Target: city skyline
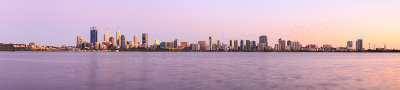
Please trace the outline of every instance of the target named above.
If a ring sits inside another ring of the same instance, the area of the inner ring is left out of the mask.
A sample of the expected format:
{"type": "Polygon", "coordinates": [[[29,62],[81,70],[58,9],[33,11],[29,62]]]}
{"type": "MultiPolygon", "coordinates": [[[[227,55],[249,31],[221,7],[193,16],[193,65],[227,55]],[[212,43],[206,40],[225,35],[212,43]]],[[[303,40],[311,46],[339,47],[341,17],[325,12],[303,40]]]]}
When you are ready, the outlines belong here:
{"type": "Polygon", "coordinates": [[[229,40],[229,47],[228,43],[217,40],[217,43],[214,43],[214,39],[212,35],[208,37],[208,44],[206,40],[200,40],[195,43],[190,43],[186,41],[182,41],[181,43],[176,39],[172,41],[160,41],[156,38],[154,44],[149,43],[149,37],[148,33],[142,33],[142,43],[138,43],[138,36],[134,33],[132,41],[128,40],[126,35],[124,34],[121,35],[120,28],[116,31],[117,43],[113,43],[113,37],[108,37],[109,31],[107,27],[105,30],[105,34],[103,35],[104,41],[100,42],[96,41],[98,40],[97,26],[91,26],[89,30],[90,30],[90,42],[88,42],[79,35],[76,38],[77,42],[76,47],[72,45],[73,51],[78,50],[78,51],[95,50],[107,51],[112,50],[124,50],[122,51],[131,50],[142,50],[157,51],[161,50],[188,51],[312,51],[310,52],[319,51],[332,52],[341,51],[352,52],[356,51],[360,52],[367,51],[387,51],[392,49],[386,48],[386,43],[384,48],[370,48],[370,46],[367,48],[364,47],[363,38],[357,39],[355,47],[353,47],[353,41],[347,41],[346,46],[339,47],[335,47],[330,44],[325,44],[321,45],[315,44],[306,44],[303,46],[300,41],[296,41],[286,40],[279,38],[277,44],[271,45],[267,45],[269,44],[267,35],[260,35],[258,41],[246,39],[246,45],[243,39],[241,40],[239,45],[239,40],[229,40]]]}
{"type": "MultiPolygon", "coordinates": [[[[158,37],[149,37],[149,43],[153,43],[157,38],[161,41],[173,40],[177,38],[181,41],[191,41],[192,44],[198,40],[207,40],[207,36],[213,36],[214,41],[220,40],[225,42],[232,39],[239,40],[246,39],[258,41],[256,36],[263,35],[268,35],[270,40],[276,40],[280,38],[287,40],[300,41],[304,44],[314,44],[321,45],[329,43],[333,46],[346,46],[346,42],[350,40],[354,42],[359,38],[364,38],[363,42],[365,47],[369,44],[379,47],[383,47],[400,49],[400,43],[397,36],[400,31],[400,27],[396,24],[400,22],[399,13],[400,6],[397,5],[400,1],[387,1],[383,2],[370,0],[354,1],[337,0],[335,1],[320,1],[316,0],[304,1],[229,1],[225,0],[217,1],[210,0],[194,1],[185,1],[181,0],[173,1],[160,1],[156,2],[148,1],[127,1],[109,2],[100,0],[94,1],[81,1],[77,0],[65,1],[46,1],[42,0],[21,2],[13,0],[5,0],[0,5],[6,8],[1,8],[4,12],[1,16],[0,27],[8,33],[0,33],[0,43],[25,43],[34,42],[40,45],[46,45],[59,46],[64,45],[73,46],[76,41],[70,38],[80,35],[87,40],[89,32],[86,32],[88,26],[93,25],[98,26],[99,40],[107,27],[110,31],[110,36],[115,36],[115,30],[120,27],[127,36],[128,40],[132,39],[132,34],[140,34],[145,32],[158,37]],[[88,4],[107,7],[91,7],[86,5],[88,4]]],[[[270,42],[270,47],[277,42],[270,42]]]]}

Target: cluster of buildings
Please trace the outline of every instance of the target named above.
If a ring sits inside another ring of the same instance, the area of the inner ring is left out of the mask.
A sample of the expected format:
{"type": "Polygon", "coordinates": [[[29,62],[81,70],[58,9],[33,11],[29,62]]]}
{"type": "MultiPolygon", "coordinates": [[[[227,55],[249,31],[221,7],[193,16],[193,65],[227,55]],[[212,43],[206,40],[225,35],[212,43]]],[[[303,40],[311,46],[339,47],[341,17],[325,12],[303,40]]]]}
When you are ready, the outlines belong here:
{"type": "Polygon", "coordinates": [[[109,37],[109,30],[105,28],[105,33],[103,36],[104,40],[100,42],[98,39],[98,32],[97,27],[90,27],[90,41],[88,42],[80,37],[82,36],[77,36],[77,43],[76,47],[81,50],[126,50],[139,49],[137,48],[148,50],[173,50],[196,51],[364,51],[363,44],[363,40],[359,38],[356,42],[355,49],[353,46],[353,41],[348,41],[346,47],[338,47],[336,48],[331,45],[326,44],[321,47],[315,44],[311,44],[303,46],[299,41],[295,41],[279,39],[277,44],[273,45],[273,47],[268,44],[268,39],[266,35],[259,36],[258,42],[251,40],[231,40],[230,39],[228,43],[224,43],[218,39],[215,44],[213,37],[211,35],[208,39],[208,41],[204,40],[205,41],[199,41],[196,43],[191,43],[184,41],[180,42],[176,39],[170,42],[166,41],[161,43],[157,38],[153,44],[149,44],[148,33],[142,33],[141,42],[139,42],[138,35],[133,35],[133,40],[128,42],[128,36],[120,34],[120,28],[116,32],[115,37],[109,37]]]}
{"type": "Polygon", "coordinates": [[[32,43],[20,44],[6,44],[0,43],[0,51],[55,51],[65,49],[65,48],[50,46],[46,46],[36,45],[35,43],[31,42],[32,43]]]}

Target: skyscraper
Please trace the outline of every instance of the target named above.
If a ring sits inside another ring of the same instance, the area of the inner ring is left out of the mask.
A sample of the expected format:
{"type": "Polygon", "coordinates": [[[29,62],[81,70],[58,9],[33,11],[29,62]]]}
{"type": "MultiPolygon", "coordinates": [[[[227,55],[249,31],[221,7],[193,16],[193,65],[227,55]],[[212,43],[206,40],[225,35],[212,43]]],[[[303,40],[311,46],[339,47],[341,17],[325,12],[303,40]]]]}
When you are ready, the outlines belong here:
{"type": "Polygon", "coordinates": [[[179,44],[178,39],[175,39],[174,41],[173,48],[178,48],[179,44]]]}
{"type": "Polygon", "coordinates": [[[133,40],[134,44],[139,44],[138,37],[137,35],[134,35],[133,40]]]}
{"type": "Polygon", "coordinates": [[[230,40],[230,48],[232,49],[234,45],[233,44],[233,40],[230,40]]]}
{"type": "Polygon", "coordinates": [[[210,47],[209,45],[210,49],[208,50],[213,50],[213,37],[211,35],[209,38],[209,43],[210,47]]]}
{"type": "Polygon", "coordinates": [[[245,48],[244,40],[241,40],[240,43],[240,50],[244,50],[245,48]]]}
{"type": "Polygon", "coordinates": [[[356,51],[363,51],[363,40],[362,39],[358,39],[356,42],[356,51]]]}
{"type": "Polygon", "coordinates": [[[264,43],[268,46],[267,36],[265,35],[263,35],[259,37],[259,43],[264,43]]]}
{"type": "Polygon", "coordinates": [[[252,50],[258,49],[257,48],[257,46],[256,41],[252,41],[251,43],[252,47],[251,46],[252,50]]]}
{"type": "Polygon", "coordinates": [[[112,37],[110,37],[109,40],[110,43],[114,45],[115,45],[115,39],[112,37]]]}
{"type": "Polygon", "coordinates": [[[120,45],[121,43],[120,37],[121,39],[120,34],[120,29],[119,27],[116,33],[116,41],[117,45],[120,45]]]}
{"type": "Polygon", "coordinates": [[[238,50],[238,40],[234,40],[234,50],[238,50]]]}
{"type": "Polygon", "coordinates": [[[250,40],[246,40],[246,50],[251,50],[251,45],[252,47],[251,42],[250,40]]]}
{"type": "Polygon", "coordinates": [[[77,45],[76,43],[77,46],[81,44],[82,42],[81,36],[77,36],[77,45]]]}
{"type": "Polygon", "coordinates": [[[127,47],[127,43],[126,36],[125,35],[121,35],[121,47],[123,48],[127,48],[126,45],[127,47]]]}
{"type": "Polygon", "coordinates": [[[97,27],[91,27],[90,30],[90,43],[96,43],[97,41],[97,27]]]}
{"type": "Polygon", "coordinates": [[[353,46],[353,42],[352,41],[348,41],[347,44],[347,48],[352,48],[353,46]]]}
{"type": "Polygon", "coordinates": [[[281,38],[278,40],[279,45],[281,45],[281,49],[279,50],[285,50],[286,43],[284,39],[283,41],[281,38]]]}
{"type": "Polygon", "coordinates": [[[105,30],[104,38],[104,42],[109,42],[109,31],[107,27],[105,30]]]}
{"type": "Polygon", "coordinates": [[[221,44],[220,40],[217,40],[217,50],[221,48],[221,44]]]}
{"type": "Polygon", "coordinates": [[[143,33],[142,36],[142,47],[147,48],[148,48],[148,34],[147,33],[143,33]]]}
{"type": "Polygon", "coordinates": [[[290,40],[287,41],[287,46],[291,46],[292,45],[292,41],[290,40]]]}
{"type": "Polygon", "coordinates": [[[156,39],[154,43],[154,45],[160,45],[159,39],[156,39]]]}

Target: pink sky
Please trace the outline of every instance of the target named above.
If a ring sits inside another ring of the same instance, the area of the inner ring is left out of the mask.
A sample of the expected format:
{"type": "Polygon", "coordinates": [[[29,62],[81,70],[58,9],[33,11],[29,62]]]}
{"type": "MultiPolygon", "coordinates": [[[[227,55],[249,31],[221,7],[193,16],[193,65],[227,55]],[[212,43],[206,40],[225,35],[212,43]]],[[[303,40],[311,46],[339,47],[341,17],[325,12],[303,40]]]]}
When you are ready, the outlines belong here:
{"type": "Polygon", "coordinates": [[[127,35],[128,40],[132,40],[134,34],[140,35],[145,32],[149,33],[150,43],[153,43],[157,37],[161,41],[172,41],[177,38],[181,41],[188,41],[194,43],[200,40],[207,40],[210,35],[214,36],[214,41],[219,40],[226,42],[231,39],[258,40],[258,35],[267,35],[270,45],[275,44],[278,38],[295,41],[300,41],[303,45],[310,44],[317,44],[321,46],[324,44],[330,44],[337,47],[344,46],[348,40],[356,41],[359,37],[364,39],[364,48],[368,48],[368,43],[376,44],[376,47],[382,47],[386,43],[388,48],[393,48],[400,49],[400,39],[398,34],[400,33],[400,1],[396,0],[379,1],[375,0],[336,0],[332,1],[310,0],[294,0],[290,1],[274,0],[61,0],[0,0],[0,26],[3,33],[0,33],[0,43],[20,43],[35,42],[41,45],[75,45],[75,39],[77,35],[81,35],[84,39],[89,40],[89,26],[96,25],[99,29],[99,40],[103,41],[104,28],[110,28],[110,36],[115,36],[115,31],[119,26],[121,29],[121,34],[127,35]]]}

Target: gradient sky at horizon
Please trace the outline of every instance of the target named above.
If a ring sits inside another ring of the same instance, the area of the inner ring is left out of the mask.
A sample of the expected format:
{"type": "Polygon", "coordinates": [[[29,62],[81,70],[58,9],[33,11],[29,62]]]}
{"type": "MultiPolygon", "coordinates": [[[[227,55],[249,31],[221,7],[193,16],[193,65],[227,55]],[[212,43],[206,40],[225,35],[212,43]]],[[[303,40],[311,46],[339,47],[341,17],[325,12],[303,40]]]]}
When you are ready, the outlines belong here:
{"type": "Polygon", "coordinates": [[[221,40],[227,43],[231,39],[244,40],[248,39],[258,41],[258,35],[267,35],[270,47],[281,38],[286,40],[299,41],[304,45],[309,44],[316,44],[320,46],[324,44],[330,44],[336,47],[340,47],[345,46],[347,41],[354,41],[360,38],[364,39],[364,48],[368,49],[368,43],[376,44],[376,47],[382,47],[386,43],[388,48],[393,48],[400,49],[400,39],[398,34],[400,34],[400,0],[394,0],[318,0],[293,0],[289,1],[281,0],[0,0],[0,25],[2,32],[0,35],[0,43],[23,43],[34,42],[40,45],[75,45],[77,35],[82,36],[85,40],[89,41],[89,26],[97,26],[99,30],[99,41],[103,40],[104,28],[110,28],[110,36],[115,37],[115,33],[118,26],[121,30],[121,34],[126,34],[130,42],[133,38],[134,33],[141,36],[141,33],[148,32],[151,45],[156,38],[162,41],[172,41],[175,39],[195,43],[200,40],[207,40],[209,36],[214,36],[214,41],[221,40]]]}

